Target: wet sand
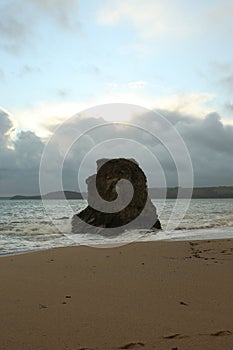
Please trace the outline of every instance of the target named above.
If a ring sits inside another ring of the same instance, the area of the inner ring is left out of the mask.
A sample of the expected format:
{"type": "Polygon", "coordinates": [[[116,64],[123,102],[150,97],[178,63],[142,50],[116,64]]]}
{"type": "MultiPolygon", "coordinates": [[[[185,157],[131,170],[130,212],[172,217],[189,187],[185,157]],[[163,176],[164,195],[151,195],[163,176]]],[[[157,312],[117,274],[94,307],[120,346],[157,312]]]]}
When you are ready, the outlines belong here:
{"type": "Polygon", "coordinates": [[[71,247],[0,258],[0,350],[109,350],[114,349],[203,350],[229,350],[233,348],[233,240],[225,240],[190,242],[159,242],[137,243],[110,249],[102,249],[83,247],[71,247]]]}

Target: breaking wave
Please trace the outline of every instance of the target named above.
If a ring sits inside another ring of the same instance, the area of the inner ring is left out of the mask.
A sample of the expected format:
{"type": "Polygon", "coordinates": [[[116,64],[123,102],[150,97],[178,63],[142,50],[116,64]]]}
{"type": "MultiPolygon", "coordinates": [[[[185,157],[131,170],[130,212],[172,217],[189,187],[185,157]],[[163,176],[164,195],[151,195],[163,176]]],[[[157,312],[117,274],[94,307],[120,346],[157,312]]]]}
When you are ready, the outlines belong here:
{"type": "Polygon", "coordinates": [[[116,237],[106,237],[96,234],[71,234],[71,217],[85,206],[87,202],[80,200],[69,201],[71,209],[67,210],[65,203],[62,201],[51,201],[51,206],[53,206],[53,217],[47,217],[44,211],[43,205],[41,201],[0,201],[0,255],[13,254],[21,252],[53,248],[73,245],[112,246],[110,245],[126,244],[130,242],[137,241],[178,240],[222,238],[233,237],[233,199],[209,199],[193,200],[184,218],[173,231],[169,231],[166,226],[175,203],[175,200],[168,200],[164,203],[158,200],[152,200],[157,208],[159,217],[162,224],[163,230],[159,231],[153,230],[133,230],[127,231],[116,237]]]}

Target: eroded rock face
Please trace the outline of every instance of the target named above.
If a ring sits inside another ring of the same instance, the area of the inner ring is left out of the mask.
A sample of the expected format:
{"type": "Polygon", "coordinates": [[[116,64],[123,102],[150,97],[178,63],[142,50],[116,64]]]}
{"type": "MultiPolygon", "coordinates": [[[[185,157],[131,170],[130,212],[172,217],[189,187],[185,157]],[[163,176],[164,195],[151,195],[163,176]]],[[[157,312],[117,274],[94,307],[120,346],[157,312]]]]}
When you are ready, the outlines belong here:
{"type": "Polygon", "coordinates": [[[161,229],[160,222],[157,215],[155,207],[148,196],[147,183],[145,174],[134,159],[127,159],[121,158],[117,159],[101,159],[97,161],[97,174],[90,176],[86,181],[88,188],[88,207],[73,217],[72,222],[72,233],[99,233],[105,235],[110,235],[122,232],[127,229],[145,228],[152,229],[150,228],[161,229]]]}

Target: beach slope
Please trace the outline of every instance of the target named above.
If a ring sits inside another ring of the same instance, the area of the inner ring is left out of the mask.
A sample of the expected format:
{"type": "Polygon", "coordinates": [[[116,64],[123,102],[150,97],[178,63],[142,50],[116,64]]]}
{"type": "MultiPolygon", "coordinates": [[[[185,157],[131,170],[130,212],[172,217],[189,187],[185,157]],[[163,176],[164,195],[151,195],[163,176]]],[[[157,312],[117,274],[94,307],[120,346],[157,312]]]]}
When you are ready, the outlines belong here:
{"type": "Polygon", "coordinates": [[[115,248],[102,249],[83,247],[71,247],[7,257],[0,257],[0,350],[6,350],[82,350],[140,349],[183,350],[201,349],[210,350],[230,350],[233,345],[233,293],[232,282],[233,260],[233,240],[218,240],[214,241],[170,242],[159,242],[137,243],[115,248]]]}

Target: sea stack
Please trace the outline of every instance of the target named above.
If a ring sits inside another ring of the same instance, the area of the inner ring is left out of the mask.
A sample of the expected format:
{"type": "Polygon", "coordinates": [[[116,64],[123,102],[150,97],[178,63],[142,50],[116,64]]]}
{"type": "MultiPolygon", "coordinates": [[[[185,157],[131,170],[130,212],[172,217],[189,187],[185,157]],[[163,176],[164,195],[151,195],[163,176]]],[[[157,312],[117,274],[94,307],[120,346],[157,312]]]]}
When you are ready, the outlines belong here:
{"type": "Polygon", "coordinates": [[[118,159],[101,159],[97,161],[97,174],[90,176],[86,181],[88,189],[88,206],[81,212],[73,216],[72,223],[72,233],[98,233],[104,235],[114,235],[129,229],[161,229],[161,225],[157,215],[156,209],[148,195],[147,180],[145,174],[134,159],[116,158],[118,159]]]}

